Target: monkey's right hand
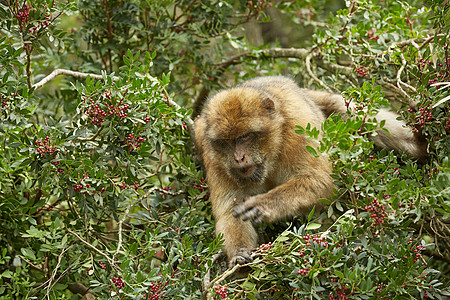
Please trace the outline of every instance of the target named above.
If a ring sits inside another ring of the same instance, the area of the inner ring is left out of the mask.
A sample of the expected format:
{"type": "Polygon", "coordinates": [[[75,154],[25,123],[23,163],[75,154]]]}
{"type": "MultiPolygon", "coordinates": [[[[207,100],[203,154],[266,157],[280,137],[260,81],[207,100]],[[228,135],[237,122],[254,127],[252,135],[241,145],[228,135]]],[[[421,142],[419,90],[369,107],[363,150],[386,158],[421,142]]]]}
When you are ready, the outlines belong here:
{"type": "Polygon", "coordinates": [[[252,256],[251,258],[251,253],[248,249],[244,248],[241,248],[235,256],[230,259],[229,266],[232,267],[239,264],[240,265],[248,263],[253,261],[252,256]]]}
{"type": "Polygon", "coordinates": [[[250,197],[245,197],[242,203],[236,206],[233,211],[233,216],[237,218],[240,217],[244,221],[249,220],[255,226],[268,221],[268,217],[269,215],[266,209],[265,210],[261,204],[262,200],[261,202],[259,196],[252,196],[250,197]]]}

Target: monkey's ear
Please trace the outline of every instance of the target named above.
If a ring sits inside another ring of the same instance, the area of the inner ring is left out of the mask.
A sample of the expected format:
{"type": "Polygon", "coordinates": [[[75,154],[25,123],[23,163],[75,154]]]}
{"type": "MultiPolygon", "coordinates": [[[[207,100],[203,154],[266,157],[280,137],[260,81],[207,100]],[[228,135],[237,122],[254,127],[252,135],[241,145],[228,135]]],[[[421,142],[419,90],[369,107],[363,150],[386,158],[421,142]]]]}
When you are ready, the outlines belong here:
{"type": "Polygon", "coordinates": [[[264,98],[266,99],[262,100],[262,104],[261,104],[263,108],[267,109],[269,112],[273,112],[275,109],[275,105],[273,101],[269,98],[264,98]]]}

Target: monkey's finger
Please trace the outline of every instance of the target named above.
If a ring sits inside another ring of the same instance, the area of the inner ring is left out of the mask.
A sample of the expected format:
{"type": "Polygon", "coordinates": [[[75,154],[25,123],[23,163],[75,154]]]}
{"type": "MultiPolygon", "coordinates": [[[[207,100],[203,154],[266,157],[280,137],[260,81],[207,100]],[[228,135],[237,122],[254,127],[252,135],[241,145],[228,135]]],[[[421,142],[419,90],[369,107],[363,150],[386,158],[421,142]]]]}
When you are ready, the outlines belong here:
{"type": "Polygon", "coordinates": [[[265,214],[258,214],[260,215],[256,217],[256,218],[252,220],[252,224],[254,225],[258,225],[262,223],[263,223],[263,219],[265,216],[265,214]]]}
{"type": "Polygon", "coordinates": [[[233,216],[236,217],[237,217],[243,214],[249,209],[246,204],[239,204],[241,205],[237,205],[234,209],[233,212],[233,216]]]}
{"type": "Polygon", "coordinates": [[[255,207],[253,208],[248,210],[243,214],[242,219],[244,221],[251,220],[252,222],[256,219],[261,215],[259,208],[255,207]]]}

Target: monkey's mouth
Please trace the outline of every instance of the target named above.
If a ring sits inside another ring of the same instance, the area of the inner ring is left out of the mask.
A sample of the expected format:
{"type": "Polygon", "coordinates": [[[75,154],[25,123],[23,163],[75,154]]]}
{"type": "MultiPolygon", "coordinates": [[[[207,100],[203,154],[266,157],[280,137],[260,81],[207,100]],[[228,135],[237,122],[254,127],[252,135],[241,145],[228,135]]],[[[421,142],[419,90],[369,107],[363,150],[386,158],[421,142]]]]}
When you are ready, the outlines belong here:
{"type": "Polygon", "coordinates": [[[263,169],[261,165],[255,164],[256,165],[251,165],[243,167],[235,168],[233,170],[234,176],[238,181],[242,183],[247,182],[259,182],[262,180],[263,176],[263,169]]]}
{"type": "Polygon", "coordinates": [[[238,169],[238,173],[239,172],[241,176],[246,177],[248,177],[252,175],[256,168],[256,165],[250,165],[252,166],[243,167],[238,169]]]}

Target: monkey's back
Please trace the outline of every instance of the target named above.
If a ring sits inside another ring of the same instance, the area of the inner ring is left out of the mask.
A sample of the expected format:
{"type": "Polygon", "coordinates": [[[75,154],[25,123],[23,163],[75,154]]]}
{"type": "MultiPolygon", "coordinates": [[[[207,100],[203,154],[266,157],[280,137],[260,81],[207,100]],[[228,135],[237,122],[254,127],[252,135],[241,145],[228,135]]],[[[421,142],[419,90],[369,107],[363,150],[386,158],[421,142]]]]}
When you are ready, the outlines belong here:
{"type": "Polygon", "coordinates": [[[305,128],[309,122],[312,126],[320,129],[321,123],[324,121],[325,117],[321,109],[312,99],[307,90],[299,88],[297,84],[290,78],[282,76],[269,76],[265,77],[258,77],[244,83],[239,87],[246,87],[258,89],[274,96],[272,99],[278,106],[277,108],[286,120],[292,122],[292,126],[299,125],[305,128]]]}

